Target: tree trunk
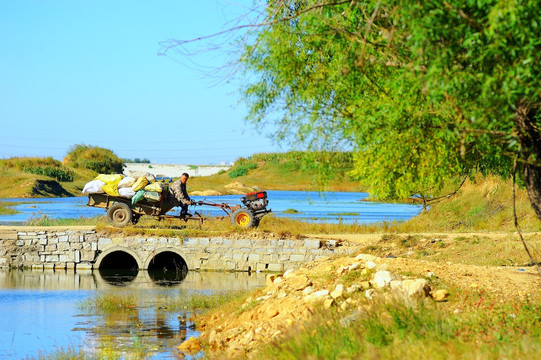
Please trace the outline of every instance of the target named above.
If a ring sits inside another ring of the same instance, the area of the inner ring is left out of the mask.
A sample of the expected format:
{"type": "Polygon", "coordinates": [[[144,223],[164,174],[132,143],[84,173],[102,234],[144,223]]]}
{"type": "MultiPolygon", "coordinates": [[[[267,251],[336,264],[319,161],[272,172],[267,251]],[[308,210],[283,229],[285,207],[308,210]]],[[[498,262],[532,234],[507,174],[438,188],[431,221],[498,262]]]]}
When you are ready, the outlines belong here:
{"type": "Polygon", "coordinates": [[[533,106],[523,103],[518,106],[515,116],[515,123],[517,127],[519,140],[521,147],[521,159],[524,161],[522,170],[530,201],[532,206],[541,221],[541,133],[539,128],[535,121],[536,114],[538,110],[538,106],[533,106]]]}

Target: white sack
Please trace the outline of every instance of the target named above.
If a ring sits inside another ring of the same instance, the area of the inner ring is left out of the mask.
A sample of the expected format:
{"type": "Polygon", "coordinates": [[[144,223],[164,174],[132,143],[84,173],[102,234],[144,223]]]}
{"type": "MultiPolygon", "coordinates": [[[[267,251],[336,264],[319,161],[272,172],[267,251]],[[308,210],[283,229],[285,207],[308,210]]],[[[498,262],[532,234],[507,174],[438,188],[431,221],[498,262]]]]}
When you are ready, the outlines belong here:
{"type": "Polygon", "coordinates": [[[135,183],[136,179],[137,178],[135,178],[128,176],[126,177],[125,177],[119,182],[118,186],[119,190],[121,188],[130,187],[135,183]]]}
{"type": "Polygon", "coordinates": [[[124,188],[119,188],[118,190],[120,197],[129,198],[129,199],[133,197],[135,194],[135,192],[130,188],[132,187],[122,187],[124,188]]]}
{"type": "Polygon", "coordinates": [[[106,183],[100,180],[92,180],[85,185],[82,191],[83,194],[96,194],[105,193],[103,192],[105,191],[100,188],[106,183]]]}
{"type": "Polygon", "coordinates": [[[149,184],[152,183],[156,182],[155,175],[154,175],[148,172],[140,171],[136,171],[130,170],[132,171],[128,171],[129,176],[131,177],[138,178],[142,176],[145,176],[147,179],[149,184]]]}

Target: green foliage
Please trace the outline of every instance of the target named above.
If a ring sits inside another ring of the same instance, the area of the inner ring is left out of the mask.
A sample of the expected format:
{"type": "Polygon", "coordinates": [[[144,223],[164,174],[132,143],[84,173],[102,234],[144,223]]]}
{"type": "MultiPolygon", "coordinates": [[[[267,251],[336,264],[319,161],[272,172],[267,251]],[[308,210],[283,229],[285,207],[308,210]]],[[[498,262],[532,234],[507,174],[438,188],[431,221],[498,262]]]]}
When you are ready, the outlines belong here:
{"type": "Polygon", "coordinates": [[[111,150],[94,146],[77,144],[71,147],[67,155],[62,162],[65,164],[77,168],[86,168],[102,174],[107,174],[122,173],[124,165],[123,160],[117,157],[111,150]]]}
{"type": "Polygon", "coordinates": [[[538,1],[481,1],[458,0],[450,2],[401,0],[333,3],[323,7],[317,0],[301,1],[268,2],[265,23],[273,24],[255,30],[255,41],[246,46],[242,62],[250,79],[256,79],[243,90],[250,109],[248,120],[257,126],[270,122],[277,128],[275,140],[307,145],[310,149],[354,149],[354,175],[373,187],[372,194],[382,198],[402,198],[415,194],[432,195],[440,190],[446,178],[465,175],[478,170],[510,175],[512,160],[519,150],[518,130],[515,121],[518,109],[531,109],[528,114],[539,127],[540,121],[541,42],[540,31],[541,8],[538,1]]]}
{"type": "Polygon", "coordinates": [[[45,158],[29,157],[25,157],[21,158],[17,157],[6,159],[0,159],[0,168],[8,170],[12,169],[29,173],[51,177],[64,182],[72,182],[74,178],[74,172],[63,166],[61,162],[50,157],[45,158]]]}
{"type": "Polygon", "coordinates": [[[237,165],[232,169],[230,170],[229,175],[230,178],[234,178],[246,175],[248,174],[250,170],[256,169],[258,167],[257,164],[244,161],[243,161],[238,165],[237,165]]]}
{"type": "Polygon", "coordinates": [[[74,174],[71,170],[64,168],[46,166],[48,167],[36,167],[26,168],[28,167],[22,168],[24,172],[47,176],[55,178],[59,181],[66,182],[72,182],[74,178],[74,174]]]}

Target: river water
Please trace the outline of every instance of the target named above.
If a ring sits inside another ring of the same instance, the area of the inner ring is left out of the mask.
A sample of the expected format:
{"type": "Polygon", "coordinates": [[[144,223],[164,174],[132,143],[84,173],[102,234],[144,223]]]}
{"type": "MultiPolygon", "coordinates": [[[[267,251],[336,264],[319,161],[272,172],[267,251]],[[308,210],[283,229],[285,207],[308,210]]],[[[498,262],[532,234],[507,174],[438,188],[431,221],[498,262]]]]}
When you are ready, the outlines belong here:
{"type": "Polygon", "coordinates": [[[92,272],[0,270],[0,359],[18,359],[53,353],[57,349],[68,349],[81,350],[100,357],[111,351],[125,358],[132,358],[134,353],[145,354],[144,358],[155,359],[176,359],[178,354],[176,347],[186,338],[199,335],[188,319],[191,315],[191,310],[166,311],[162,305],[169,299],[174,300],[194,293],[209,294],[217,292],[254,289],[265,285],[264,274],[201,272],[189,272],[184,279],[167,283],[157,282],[145,271],[139,271],[135,277],[104,276],[97,271],[92,272]],[[134,295],[138,305],[134,310],[122,313],[110,314],[90,313],[79,306],[87,300],[103,294],[134,295]]]}
{"type": "MultiPolygon", "coordinates": [[[[379,202],[364,201],[370,194],[362,192],[324,192],[286,191],[268,191],[269,208],[271,208],[276,216],[293,218],[304,221],[358,223],[371,223],[384,221],[407,220],[417,215],[422,209],[422,205],[404,204],[394,204],[379,202]],[[286,211],[292,209],[297,212],[286,211]]],[[[87,206],[88,197],[74,197],[70,198],[14,199],[0,199],[6,201],[23,202],[13,207],[20,213],[12,215],[0,215],[0,224],[22,224],[29,218],[45,215],[51,218],[73,218],[88,217],[104,215],[104,210],[87,206]]],[[[239,195],[229,195],[227,196],[211,196],[205,197],[193,196],[194,200],[205,200],[209,202],[241,204],[239,195]]],[[[225,215],[221,210],[213,207],[197,206],[194,210],[207,215],[225,215]]]]}
{"type": "MultiPolygon", "coordinates": [[[[167,311],[157,305],[165,299],[174,299],[196,292],[207,294],[215,292],[253,289],[264,285],[265,277],[261,274],[233,273],[189,272],[182,281],[170,282],[154,281],[152,275],[142,270],[134,277],[106,277],[99,272],[47,271],[14,271],[0,270],[0,359],[17,359],[37,356],[40,352],[48,354],[59,348],[81,350],[99,356],[112,350],[125,355],[139,352],[153,359],[165,359],[176,358],[177,352],[176,348],[185,338],[198,335],[185,318],[191,315],[186,311],[167,311]],[[89,313],[80,308],[80,304],[101,294],[134,295],[139,303],[135,310],[118,315],[89,313]]],[[[407,220],[421,212],[421,205],[393,204],[363,201],[368,197],[368,193],[334,192],[268,191],[269,205],[275,215],[306,221],[357,223],[371,223],[383,221],[407,220]]],[[[69,198],[21,199],[2,199],[11,202],[23,202],[13,207],[20,213],[0,216],[0,224],[24,224],[30,217],[71,218],[102,216],[105,210],[86,206],[87,197],[69,198]]],[[[220,203],[224,202],[240,204],[240,196],[194,197],[194,199],[220,203]]],[[[220,209],[209,207],[197,207],[197,211],[209,215],[224,215],[220,209]]]]}

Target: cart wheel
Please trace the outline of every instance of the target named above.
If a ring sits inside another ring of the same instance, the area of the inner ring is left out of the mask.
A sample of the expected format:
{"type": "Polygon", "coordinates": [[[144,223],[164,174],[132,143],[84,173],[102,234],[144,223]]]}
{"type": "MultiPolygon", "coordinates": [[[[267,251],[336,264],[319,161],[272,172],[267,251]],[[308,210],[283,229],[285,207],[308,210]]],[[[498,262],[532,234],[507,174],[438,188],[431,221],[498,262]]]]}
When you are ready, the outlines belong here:
{"type": "Polygon", "coordinates": [[[132,212],[130,208],[127,204],[123,203],[116,203],[110,207],[107,212],[107,219],[110,224],[116,227],[123,227],[127,225],[132,219],[132,212]]]}
{"type": "Polygon", "coordinates": [[[255,219],[252,213],[246,209],[240,208],[236,210],[231,214],[231,223],[236,226],[238,226],[242,228],[246,228],[253,227],[255,223],[255,219]]]}

